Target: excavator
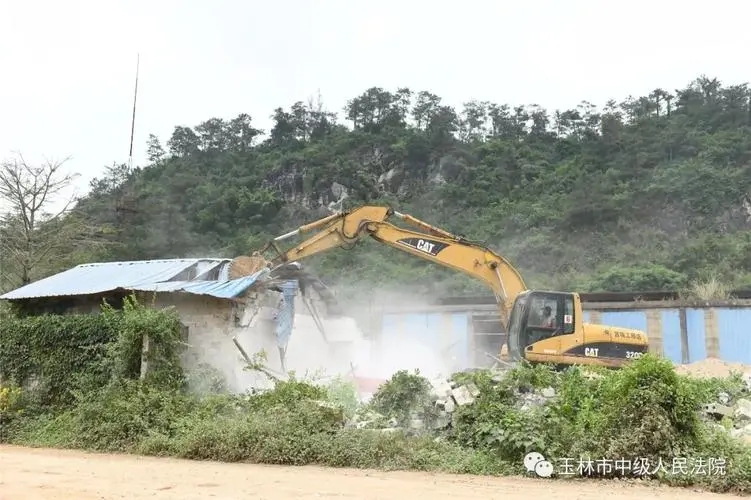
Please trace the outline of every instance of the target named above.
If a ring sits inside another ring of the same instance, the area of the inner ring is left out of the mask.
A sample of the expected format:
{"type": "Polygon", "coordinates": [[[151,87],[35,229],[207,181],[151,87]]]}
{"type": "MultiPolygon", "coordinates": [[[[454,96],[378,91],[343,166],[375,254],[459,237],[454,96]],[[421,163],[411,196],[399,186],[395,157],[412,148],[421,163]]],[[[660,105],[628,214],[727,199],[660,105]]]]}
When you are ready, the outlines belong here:
{"type": "Polygon", "coordinates": [[[648,340],[645,332],[633,329],[584,323],[579,293],[528,289],[521,275],[508,260],[487,247],[451,233],[387,206],[362,206],[354,209],[333,214],[275,238],[253,255],[262,256],[274,251],[267,263],[270,268],[275,269],[334,248],[351,248],[360,240],[367,236],[379,242],[415,256],[469,275],[482,281],[493,291],[499,308],[501,323],[506,334],[506,355],[501,356],[512,363],[524,360],[531,364],[544,363],[560,368],[572,365],[584,365],[618,368],[648,352],[648,340]],[[286,250],[281,249],[277,243],[296,236],[314,232],[312,236],[286,250]],[[415,229],[405,229],[390,222],[394,217],[415,229]]]}

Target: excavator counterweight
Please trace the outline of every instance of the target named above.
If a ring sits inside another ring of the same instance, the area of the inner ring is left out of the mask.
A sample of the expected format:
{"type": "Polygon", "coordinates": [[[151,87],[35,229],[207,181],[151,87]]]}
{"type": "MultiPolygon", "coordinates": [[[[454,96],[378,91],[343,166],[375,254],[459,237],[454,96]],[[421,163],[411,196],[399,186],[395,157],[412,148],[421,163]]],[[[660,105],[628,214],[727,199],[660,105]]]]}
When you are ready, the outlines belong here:
{"type": "Polygon", "coordinates": [[[648,352],[647,334],[638,330],[585,323],[579,293],[528,289],[521,275],[508,260],[489,248],[456,235],[411,216],[383,206],[362,206],[352,210],[334,214],[277,237],[260,250],[260,254],[274,253],[267,262],[273,268],[309,257],[334,248],[350,248],[365,236],[409,254],[464,273],[482,281],[493,291],[499,308],[501,321],[506,335],[506,349],[512,361],[526,360],[532,363],[549,363],[561,366],[577,364],[603,366],[616,368],[648,352]],[[280,249],[279,242],[308,233],[315,233],[303,241],[286,250],[280,249]],[[389,222],[393,217],[415,229],[405,229],[389,222]]]}

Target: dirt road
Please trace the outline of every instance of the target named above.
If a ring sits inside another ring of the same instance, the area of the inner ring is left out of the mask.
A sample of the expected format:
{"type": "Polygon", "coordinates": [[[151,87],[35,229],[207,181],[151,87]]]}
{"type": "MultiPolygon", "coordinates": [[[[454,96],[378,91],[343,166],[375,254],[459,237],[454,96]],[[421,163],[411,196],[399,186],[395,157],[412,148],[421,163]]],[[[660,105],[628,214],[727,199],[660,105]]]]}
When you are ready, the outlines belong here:
{"type": "Polygon", "coordinates": [[[116,455],[100,455],[68,451],[0,446],[0,500],[25,500],[154,499],[167,500],[218,499],[299,499],[344,498],[360,500],[379,499],[436,499],[469,500],[546,498],[550,500],[650,499],[685,500],[733,498],[729,495],[703,494],[686,489],[652,488],[615,482],[552,481],[541,479],[513,478],[495,478],[422,473],[361,471],[312,467],[290,467],[216,463],[116,455]]]}

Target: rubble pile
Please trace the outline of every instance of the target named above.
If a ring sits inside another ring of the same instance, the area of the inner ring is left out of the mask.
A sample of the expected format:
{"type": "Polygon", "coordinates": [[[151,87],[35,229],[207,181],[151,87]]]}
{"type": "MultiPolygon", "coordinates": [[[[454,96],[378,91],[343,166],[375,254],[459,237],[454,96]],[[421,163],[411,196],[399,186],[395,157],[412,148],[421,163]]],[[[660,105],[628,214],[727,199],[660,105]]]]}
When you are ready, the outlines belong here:
{"type": "MultiPolygon", "coordinates": [[[[460,384],[450,378],[438,378],[430,381],[430,396],[426,406],[413,408],[408,418],[399,419],[382,415],[366,405],[346,425],[353,428],[377,430],[381,432],[392,432],[400,430],[413,434],[419,434],[425,432],[437,432],[450,429],[455,422],[454,418],[459,408],[474,403],[480,394],[478,387],[472,383],[460,384]]],[[[739,438],[751,444],[751,373],[744,375],[745,390],[740,394],[733,396],[725,392],[717,393],[716,401],[699,409],[702,418],[714,425],[722,427],[734,437],[739,438]]],[[[536,389],[521,387],[514,389],[514,405],[520,410],[525,411],[540,407],[555,399],[557,395],[554,387],[547,387],[536,389]]],[[[504,377],[505,371],[493,372],[492,383],[500,384],[504,377]]],[[[587,378],[597,378],[602,376],[594,373],[586,373],[587,378]]]]}
{"type": "Polygon", "coordinates": [[[729,376],[734,372],[745,373],[745,376],[751,378],[751,366],[725,361],[715,358],[708,358],[688,364],[679,364],[675,366],[675,370],[678,374],[702,378],[724,378],[729,376]]]}
{"type": "MultiPolygon", "coordinates": [[[[389,419],[371,410],[367,410],[357,414],[348,425],[360,429],[375,429],[385,432],[392,432],[398,430],[416,432],[427,430],[435,431],[450,428],[452,424],[452,418],[458,408],[463,406],[472,404],[480,394],[478,387],[473,383],[459,384],[449,378],[439,378],[430,381],[431,387],[431,401],[432,407],[426,411],[418,409],[412,413],[407,426],[400,426],[397,420],[393,418],[389,419]]],[[[556,390],[550,386],[539,390],[515,391],[517,405],[521,410],[526,410],[544,405],[556,396],[556,390]]],[[[493,377],[493,382],[500,383],[503,377],[503,372],[498,372],[493,377]]]]}
{"type": "Polygon", "coordinates": [[[744,397],[739,397],[733,400],[730,395],[724,392],[720,392],[717,396],[717,402],[705,405],[702,409],[703,416],[717,425],[729,431],[731,436],[742,439],[751,445],[751,374],[748,373],[744,375],[745,391],[744,397]]]}

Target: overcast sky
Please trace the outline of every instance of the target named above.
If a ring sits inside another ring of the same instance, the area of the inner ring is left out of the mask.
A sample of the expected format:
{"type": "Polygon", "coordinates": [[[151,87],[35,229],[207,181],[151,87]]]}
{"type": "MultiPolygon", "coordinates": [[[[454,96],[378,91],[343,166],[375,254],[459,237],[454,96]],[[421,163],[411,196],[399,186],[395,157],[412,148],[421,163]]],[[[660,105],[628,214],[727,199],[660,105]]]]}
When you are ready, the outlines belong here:
{"type": "Polygon", "coordinates": [[[751,34],[747,24],[751,8],[744,1],[680,2],[675,1],[465,0],[460,2],[413,0],[365,2],[361,0],[154,0],[148,1],[0,0],[0,160],[20,150],[30,160],[71,158],[68,166],[80,174],[79,191],[86,190],[90,179],[100,174],[104,166],[127,161],[137,52],[140,53],[140,75],[134,145],[134,164],[144,164],[147,134],[154,133],[166,142],[175,125],[193,126],[211,117],[231,118],[242,112],[250,113],[258,127],[268,130],[273,109],[320,93],[325,106],[339,114],[346,101],[372,86],[432,91],[454,106],[472,98],[517,104],[539,104],[551,109],[572,107],[584,99],[599,105],[612,98],[640,95],[658,87],[674,91],[703,72],[728,84],[749,81],[751,34]]]}

